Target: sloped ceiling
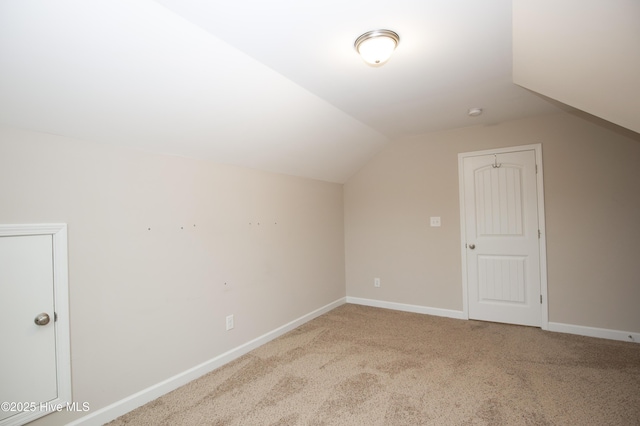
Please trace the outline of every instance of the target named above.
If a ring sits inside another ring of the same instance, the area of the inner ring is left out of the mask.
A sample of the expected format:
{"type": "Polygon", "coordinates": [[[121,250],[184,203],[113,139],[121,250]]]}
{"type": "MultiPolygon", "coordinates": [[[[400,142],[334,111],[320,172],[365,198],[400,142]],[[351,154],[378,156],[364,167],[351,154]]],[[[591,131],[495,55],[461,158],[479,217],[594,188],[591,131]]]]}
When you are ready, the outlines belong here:
{"type": "Polygon", "coordinates": [[[513,81],[521,86],[635,132],[640,137],[640,50],[637,45],[640,40],[640,1],[618,0],[599,1],[567,0],[560,2],[553,0],[513,0],[514,33],[514,66],[513,81]]]}
{"type": "Polygon", "coordinates": [[[334,182],[344,182],[388,142],[403,136],[478,124],[487,124],[556,111],[555,107],[511,82],[511,1],[503,0],[422,1],[418,0],[383,1],[331,0],[320,2],[242,0],[234,2],[195,0],[1,0],[0,5],[0,124],[81,139],[221,162],[334,182]],[[378,28],[393,29],[402,39],[394,56],[383,67],[373,68],[362,63],[352,44],[361,33],[378,28]],[[466,115],[469,107],[483,107],[484,115],[472,119],[466,115]]]}

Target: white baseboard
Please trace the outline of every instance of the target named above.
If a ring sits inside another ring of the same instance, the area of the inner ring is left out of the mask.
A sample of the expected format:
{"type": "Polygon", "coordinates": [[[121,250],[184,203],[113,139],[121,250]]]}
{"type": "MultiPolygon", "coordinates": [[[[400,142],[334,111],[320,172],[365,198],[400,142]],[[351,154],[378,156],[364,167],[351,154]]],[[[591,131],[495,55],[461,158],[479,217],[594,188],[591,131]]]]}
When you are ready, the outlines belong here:
{"type": "MultiPolygon", "coordinates": [[[[559,323],[549,322],[547,331],[558,332],[599,338],[640,343],[640,333],[590,327],[559,323]]],[[[468,319],[462,311],[458,311],[435,308],[376,300],[352,297],[347,297],[345,302],[349,303],[402,311],[432,315],[460,319],[468,319]]]]}
{"type": "Polygon", "coordinates": [[[72,426],[100,426],[145,404],[198,378],[234,360],[256,348],[335,308],[346,303],[346,298],[341,298],[259,337],[203,363],[125,398],[68,424],[72,426]]]}
{"type": "Polygon", "coordinates": [[[551,322],[548,322],[548,329],[550,331],[559,332],[606,339],[623,341],[640,343],[640,333],[590,327],[567,324],[551,322]]]}
{"type": "Polygon", "coordinates": [[[462,311],[449,310],[445,309],[427,307],[423,306],[406,304],[354,297],[347,297],[345,302],[349,303],[395,310],[408,312],[425,314],[458,319],[468,319],[462,311]]]}

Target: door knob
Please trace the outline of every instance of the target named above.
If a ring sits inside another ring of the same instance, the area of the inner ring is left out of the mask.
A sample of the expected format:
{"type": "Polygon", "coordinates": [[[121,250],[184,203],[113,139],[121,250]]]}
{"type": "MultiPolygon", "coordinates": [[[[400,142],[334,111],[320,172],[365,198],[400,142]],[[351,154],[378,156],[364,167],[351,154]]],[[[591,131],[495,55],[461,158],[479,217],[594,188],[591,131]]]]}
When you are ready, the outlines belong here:
{"type": "Polygon", "coordinates": [[[475,249],[475,244],[469,244],[469,246],[468,246],[471,250],[475,249]]]}
{"type": "Polygon", "coordinates": [[[41,326],[47,325],[50,322],[50,318],[48,314],[46,313],[41,313],[35,317],[34,321],[36,325],[41,326]]]}

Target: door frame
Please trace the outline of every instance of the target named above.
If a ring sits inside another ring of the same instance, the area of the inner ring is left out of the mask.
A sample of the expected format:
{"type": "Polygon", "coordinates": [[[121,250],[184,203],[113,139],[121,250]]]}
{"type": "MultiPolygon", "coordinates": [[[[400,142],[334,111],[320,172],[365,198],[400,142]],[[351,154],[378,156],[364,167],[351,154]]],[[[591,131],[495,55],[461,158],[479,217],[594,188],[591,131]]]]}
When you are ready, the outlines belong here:
{"type": "MultiPolygon", "coordinates": [[[[55,334],[57,387],[57,398],[50,401],[41,401],[47,405],[44,410],[40,410],[41,406],[36,406],[37,410],[29,410],[10,417],[0,422],[0,426],[11,425],[22,425],[57,410],[58,405],[64,409],[72,402],[71,364],[70,347],[69,297],[68,286],[67,225],[58,223],[52,224],[24,224],[0,225],[0,237],[40,235],[52,235],[53,274],[55,321],[54,320],[55,334]]],[[[40,401],[32,401],[39,405],[40,401]]],[[[14,401],[23,403],[26,401],[14,401]]]]}
{"type": "Polygon", "coordinates": [[[539,240],[540,274],[540,291],[542,296],[541,313],[541,329],[549,330],[548,307],[547,269],[546,254],[546,236],[543,175],[542,143],[534,144],[507,147],[478,151],[459,153],[458,158],[459,184],[460,215],[461,237],[462,281],[463,315],[464,319],[469,319],[468,285],[467,274],[466,224],[465,203],[464,170],[463,163],[465,158],[479,156],[524,151],[534,151],[536,160],[536,177],[537,197],[539,240]]]}

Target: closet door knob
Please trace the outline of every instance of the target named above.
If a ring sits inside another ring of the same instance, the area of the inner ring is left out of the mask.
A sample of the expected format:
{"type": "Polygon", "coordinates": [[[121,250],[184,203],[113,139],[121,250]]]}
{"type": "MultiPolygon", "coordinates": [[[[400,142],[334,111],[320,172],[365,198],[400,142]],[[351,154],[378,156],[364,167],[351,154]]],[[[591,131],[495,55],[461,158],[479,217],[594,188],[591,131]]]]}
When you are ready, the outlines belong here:
{"type": "Polygon", "coordinates": [[[43,326],[47,325],[50,321],[50,318],[48,314],[46,313],[42,313],[38,315],[37,315],[34,320],[35,324],[39,326],[43,326]]]}

